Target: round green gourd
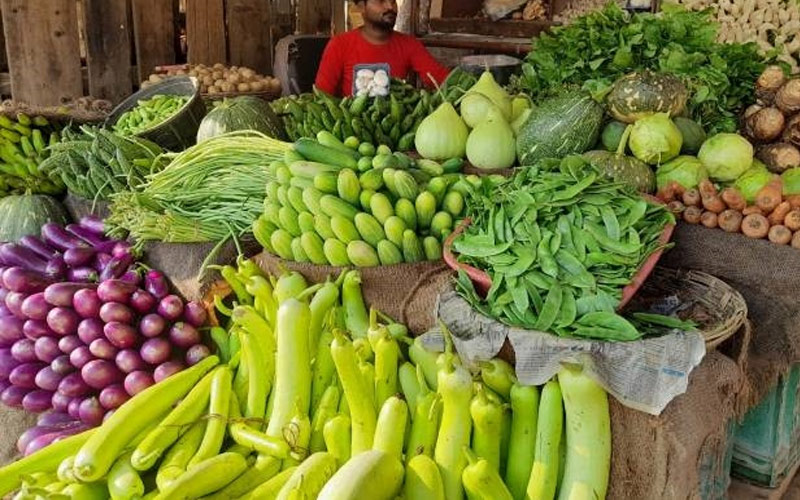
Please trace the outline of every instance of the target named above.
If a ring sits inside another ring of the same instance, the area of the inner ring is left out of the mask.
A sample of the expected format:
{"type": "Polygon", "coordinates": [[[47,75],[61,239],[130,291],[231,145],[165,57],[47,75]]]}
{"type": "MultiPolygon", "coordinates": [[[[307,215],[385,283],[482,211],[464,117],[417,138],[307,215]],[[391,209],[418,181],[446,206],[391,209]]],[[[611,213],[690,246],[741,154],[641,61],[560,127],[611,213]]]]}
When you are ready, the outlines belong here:
{"type": "Polygon", "coordinates": [[[601,136],[601,141],[603,148],[607,150],[607,151],[616,152],[623,135],[627,126],[626,124],[615,120],[612,120],[604,127],[601,136]]]}
{"type": "Polygon", "coordinates": [[[653,113],[662,112],[668,113],[672,116],[679,115],[684,111],[688,97],[688,92],[682,81],[673,75],[648,71],[629,73],[616,81],[606,99],[607,108],[612,117],[619,121],[626,123],[632,123],[645,116],[653,113]]]}
{"type": "Polygon", "coordinates": [[[63,225],[68,223],[69,217],[64,207],[55,198],[45,195],[27,195],[8,196],[0,199],[0,242],[16,242],[25,235],[39,235],[43,224],[53,222],[63,225]]]}
{"type": "Polygon", "coordinates": [[[688,118],[682,117],[674,117],[673,121],[680,131],[683,139],[681,150],[681,154],[687,154],[696,155],[703,143],[707,137],[705,132],[701,126],[696,122],[688,118]]]}
{"type": "Polygon", "coordinates": [[[197,142],[221,135],[225,133],[240,130],[255,130],[274,138],[285,140],[286,136],[281,120],[274,112],[268,102],[260,98],[252,96],[243,96],[229,99],[225,99],[217,104],[202,120],[197,135],[197,142]]]}

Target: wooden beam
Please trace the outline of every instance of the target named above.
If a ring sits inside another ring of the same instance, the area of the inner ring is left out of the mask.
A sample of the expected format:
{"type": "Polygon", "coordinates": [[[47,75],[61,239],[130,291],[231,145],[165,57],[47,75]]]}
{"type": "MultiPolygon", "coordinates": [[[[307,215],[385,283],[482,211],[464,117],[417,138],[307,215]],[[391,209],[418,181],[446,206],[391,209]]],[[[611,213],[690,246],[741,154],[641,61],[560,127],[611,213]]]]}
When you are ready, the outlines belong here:
{"type": "Polygon", "coordinates": [[[147,78],[156,66],[174,64],[176,61],[174,15],[173,0],[132,0],[132,9],[137,63],[140,81],[147,78]]]}
{"type": "Polygon", "coordinates": [[[188,62],[192,64],[204,64],[211,65],[217,63],[227,63],[227,53],[224,14],[224,0],[190,0],[186,6],[186,22],[188,53],[188,62]]]}
{"type": "Polygon", "coordinates": [[[57,105],[66,100],[74,99],[83,95],[78,27],[75,0],[2,0],[2,11],[9,66],[11,74],[12,94],[14,99],[36,105],[57,105]]]}
{"type": "Polygon", "coordinates": [[[6,50],[5,37],[3,31],[3,22],[2,15],[0,15],[0,70],[7,70],[7,59],[6,50]]]}
{"type": "Polygon", "coordinates": [[[228,42],[229,64],[234,65],[249,67],[262,74],[272,74],[273,47],[271,31],[271,2],[267,0],[227,0],[226,7],[226,19],[228,31],[228,42]]]}
{"type": "Polygon", "coordinates": [[[128,21],[128,0],[84,0],[87,59],[89,82],[89,94],[95,97],[109,100],[116,104],[130,94],[132,90],[129,72],[130,64],[130,27],[128,21]]]}
{"type": "MultiPolygon", "coordinates": [[[[332,24],[333,34],[341,34],[347,30],[347,0],[331,0],[332,16],[332,24]]],[[[409,1],[416,1],[414,0],[406,0],[409,1]]]]}

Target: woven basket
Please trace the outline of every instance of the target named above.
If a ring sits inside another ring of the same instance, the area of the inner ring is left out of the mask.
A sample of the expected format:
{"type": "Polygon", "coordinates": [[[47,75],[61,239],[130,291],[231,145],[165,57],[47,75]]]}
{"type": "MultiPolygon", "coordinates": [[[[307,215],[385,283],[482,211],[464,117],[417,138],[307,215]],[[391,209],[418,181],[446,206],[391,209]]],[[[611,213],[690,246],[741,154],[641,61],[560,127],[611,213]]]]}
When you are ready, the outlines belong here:
{"type": "Polygon", "coordinates": [[[698,324],[698,330],[705,338],[707,350],[712,350],[736,333],[745,323],[747,316],[747,305],[743,297],[739,292],[723,281],[711,275],[697,271],[675,269],[657,266],[631,303],[626,309],[634,311],[648,311],[658,304],[668,300],[676,304],[677,314],[682,320],[691,320],[698,324]]]}

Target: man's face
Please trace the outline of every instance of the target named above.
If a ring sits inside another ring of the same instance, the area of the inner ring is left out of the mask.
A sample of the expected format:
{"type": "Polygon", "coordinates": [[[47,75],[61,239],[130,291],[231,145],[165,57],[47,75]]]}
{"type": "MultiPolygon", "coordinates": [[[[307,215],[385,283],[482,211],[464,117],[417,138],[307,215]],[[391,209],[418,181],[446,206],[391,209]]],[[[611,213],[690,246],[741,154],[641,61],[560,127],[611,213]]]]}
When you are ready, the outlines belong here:
{"type": "Polygon", "coordinates": [[[364,15],[365,21],[385,30],[393,30],[397,16],[397,4],[396,0],[364,0],[364,15]]]}

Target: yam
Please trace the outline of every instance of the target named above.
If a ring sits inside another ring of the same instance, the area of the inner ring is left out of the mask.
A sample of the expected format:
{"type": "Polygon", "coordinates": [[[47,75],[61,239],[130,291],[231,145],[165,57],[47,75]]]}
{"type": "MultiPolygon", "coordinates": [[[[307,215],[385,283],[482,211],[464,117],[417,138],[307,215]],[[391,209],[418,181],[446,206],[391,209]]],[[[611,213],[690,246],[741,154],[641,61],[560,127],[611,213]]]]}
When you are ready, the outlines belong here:
{"type": "Polygon", "coordinates": [[[756,157],[766,164],[769,170],[775,173],[781,173],[786,170],[793,167],[800,166],[800,150],[793,145],[783,142],[773,143],[759,148],[756,157]]]}
{"type": "Polygon", "coordinates": [[[771,142],[780,136],[784,131],[785,120],[783,114],[778,108],[772,107],[766,107],[750,115],[745,121],[745,133],[751,138],[759,142],[771,142]]]}
{"type": "Polygon", "coordinates": [[[751,238],[758,239],[763,239],[768,235],[769,229],[769,222],[763,215],[757,214],[751,214],[744,217],[742,224],[742,233],[751,238]]]}
{"type": "Polygon", "coordinates": [[[793,237],[792,233],[786,226],[780,225],[773,225],[769,230],[768,234],[768,238],[771,242],[782,245],[786,245],[790,243],[793,237]]]}
{"type": "Polygon", "coordinates": [[[787,121],[789,122],[786,123],[782,133],[782,140],[795,146],[800,146],[800,114],[796,114],[787,121]]]}
{"type": "Polygon", "coordinates": [[[775,105],[783,112],[790,115],[800,111],[800,79],[794,78],[796,79],[791,79],[782,85],[775,95],[775,105]]]}
{"type": "Polygon", "coordinates": [[[782,68],[776,65],[772,65],[767,67],[757,80],[755,86],[756,97],[759,101],[770,104],[774,101],[777,91],[786,83],[786,77],[782,68]]]}

